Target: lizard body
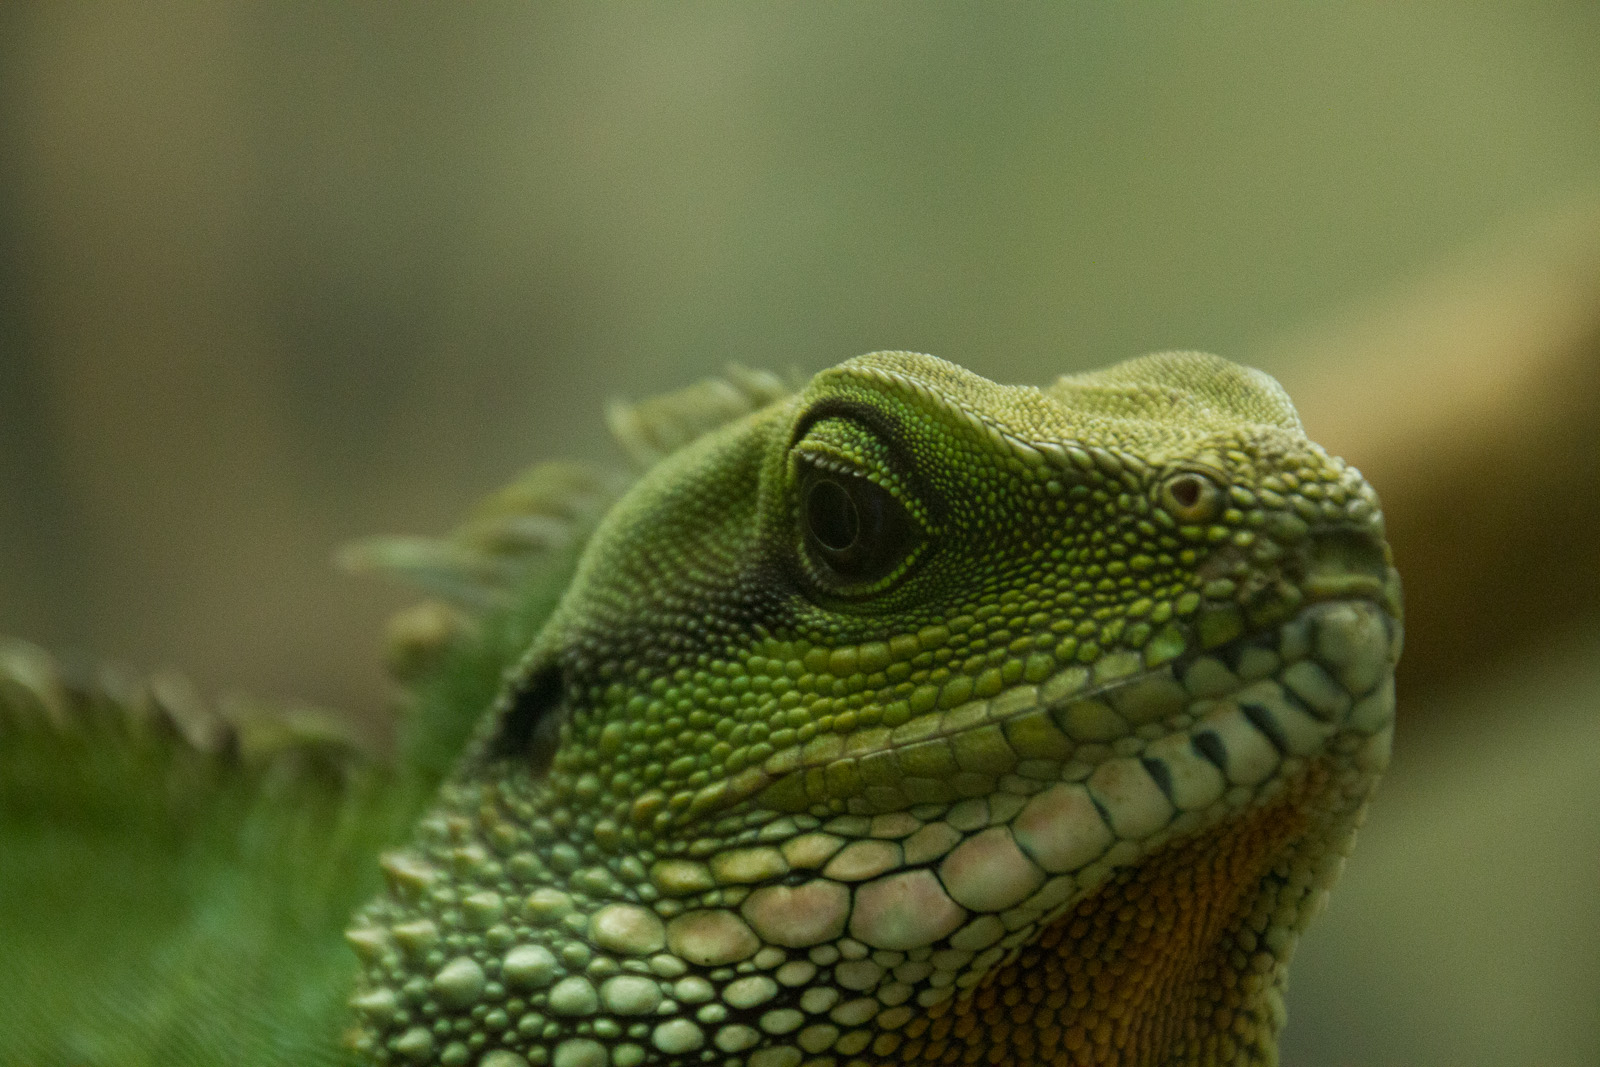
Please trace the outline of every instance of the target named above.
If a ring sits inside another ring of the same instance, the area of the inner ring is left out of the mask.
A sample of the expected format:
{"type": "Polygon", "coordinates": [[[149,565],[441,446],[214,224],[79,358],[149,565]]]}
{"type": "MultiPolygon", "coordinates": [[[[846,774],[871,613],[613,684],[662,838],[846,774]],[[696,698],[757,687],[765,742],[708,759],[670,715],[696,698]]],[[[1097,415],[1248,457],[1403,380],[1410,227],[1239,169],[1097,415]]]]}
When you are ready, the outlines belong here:
{"type": "Polygon", "coordinates": [[[798,391],[748,371],[611,413],[613,430],[643,471],[632,487],[572,465],[537,467],[446,540],[389,539],[356,548],[355,562],[403,573],[454,603],[402,616],[393,663],[415,705],[394,766],[288,731],[255,742],[164,697],[65,685],[38,656],[0,649],[0,890],[25,903],[0,912],[0,1064],[386,1064],[567,1067],[933,1063],[1272,1064],[1292,946],[1336,876],[1389,748],[1401,603],[1375,495],[1359,474],[1308,441],[1286,396],[1267,376],[1197,353],[1155,355],[1037,389],[999,386],[930,356],[876,352],[823,372],[798,391]],[[388,887],[357,912],[346,935],[360,963],[338,962],[334,935],[381,870],[388,887]],[[66,969],[50,924],[84,932],[66,969]],[[411,844],[371,860],[421,813],[411,844]]]}
{"type": "Polygon", "coordinates": [[[1335,876],[1390,743],[1400,598],[1374,494],[1357,473],[1309,442],[1276,382],[1210,356],[1168,353],[1061,380],[1048,389],[1001,387],[929,356],[876,352],[666,454],[600,523],[560,604],[523,659],[409,848],[386,857],[390,891],[362,912],[350,935],[364,955],[356,1046],[370,1062],[592,1067],[703,1063],[775,1067],[817,1063],[970,1062],[1233,1065],[1273,1062],[1292,944],[1335,876]]]}

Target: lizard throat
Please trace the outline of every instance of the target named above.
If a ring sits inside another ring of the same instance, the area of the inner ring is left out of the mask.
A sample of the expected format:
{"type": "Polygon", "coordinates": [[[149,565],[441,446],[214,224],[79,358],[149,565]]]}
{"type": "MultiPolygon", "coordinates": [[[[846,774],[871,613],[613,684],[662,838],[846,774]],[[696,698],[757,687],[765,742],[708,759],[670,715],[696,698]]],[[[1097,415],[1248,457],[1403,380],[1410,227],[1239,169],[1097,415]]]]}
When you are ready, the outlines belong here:
{"type": "Polygon", "coordinates": [[[1354,839],[1355,807],[1338,793],[1328,762],[1316,761],[1288,783],[1278,798],[1234,821],[1167,846],[1138,866],[1118,873],[1070,909],[969,993],[936,1005],[878,1048],[892,1060],[907,1063],[969,1062],[975,1048],[989,1064],[1226,1065],[1264,1061],[1284,1020],[1282,994],[1295,935],[1321,909],[1331,879],[1329,855],[1342,859],[1354,839]]]}

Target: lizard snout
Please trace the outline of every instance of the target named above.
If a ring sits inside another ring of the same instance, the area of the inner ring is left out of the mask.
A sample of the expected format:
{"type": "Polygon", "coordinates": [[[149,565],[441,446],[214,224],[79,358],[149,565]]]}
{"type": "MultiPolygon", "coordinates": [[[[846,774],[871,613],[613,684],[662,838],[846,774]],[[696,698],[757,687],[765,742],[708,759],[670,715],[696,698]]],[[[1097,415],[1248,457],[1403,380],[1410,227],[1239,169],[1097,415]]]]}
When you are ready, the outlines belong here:
{"type": "Polygon", "coordinates": [[[1347,526],[1313,531],[1296,556],[1302,587],[1308,598],[1315,600],[1367,596],[1379,598],[1389,578],[1390,568],[1384,542],[1372,528],[1347,526]]]}

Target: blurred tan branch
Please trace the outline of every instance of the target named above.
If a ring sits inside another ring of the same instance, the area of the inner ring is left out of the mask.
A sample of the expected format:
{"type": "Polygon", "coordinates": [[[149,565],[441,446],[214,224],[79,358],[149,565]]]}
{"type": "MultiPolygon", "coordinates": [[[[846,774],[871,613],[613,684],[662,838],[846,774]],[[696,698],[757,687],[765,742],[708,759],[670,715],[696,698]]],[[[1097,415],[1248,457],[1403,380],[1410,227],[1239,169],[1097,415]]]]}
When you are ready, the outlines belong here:
{"type": "Polygon", "coordinates": [[[1484,668],[1514,657],[1600,609],[1600,203],[1597,196],[1516,226],[1383,303],[1285,341],[1278,351],[1297,372],[1286,382],[1311,436],[1359,466],[1380,491],[1407,594],[1407,649],[1400,673],[1409,694],[1464,685],[1484,668]]]}

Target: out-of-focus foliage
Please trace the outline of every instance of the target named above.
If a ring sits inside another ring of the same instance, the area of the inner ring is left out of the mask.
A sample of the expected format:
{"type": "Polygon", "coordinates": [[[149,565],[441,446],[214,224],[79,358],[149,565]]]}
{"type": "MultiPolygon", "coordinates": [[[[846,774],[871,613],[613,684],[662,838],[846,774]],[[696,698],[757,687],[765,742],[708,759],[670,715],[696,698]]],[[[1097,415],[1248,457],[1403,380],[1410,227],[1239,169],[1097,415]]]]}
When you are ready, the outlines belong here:
{"type": "MultiPolygon", "coordinates": [[[[1382,298],[1479,235],[1600,183],[1600,10],[1580,4],[1334,5],[1275,8],[912,5],[224,5],[166,2],[153,5],[0,5],[0,628],[67,652],[184,669],[209,691],[235,686],[353,709],[366,730],[385,732],[379,622],[399,599],[334,575],[327,562],[339,542],[376,531],[447,529],[469,502],[533,459],[602,455],[606,397],[650,395],[714,372],[727,362],[808,371],[875,347],[922,348],[1002,381],[1036,381],[1156,348],[1206,347],[1321,390],[1305,400],[1334,413],[1374,403],[1374,375],[1345,369],[1339,346],[1279,342],[1300,327],[1382,298]]],[[[1560,655],[1522,657],[1403,710],[1400,755],[1346,886],[1297,964],[1286,1059],[1297,1064],[1592,1063],[1600,1058],[1600,943],[1595,791],[1560,784],[1593,779],[1594,644],[1539,638],[1560,655]],[[1454,913],[1463,939],[1505,949],[1478,956],[1446,953],[1454,913]],[[1587,905],[1576,899],[1570,856],[1588,857],[1587,905]],[[1405,715],[1432,725],[1408,740],[1405,715]]],[[[1457,393],[1465,370],[1448,344],[1401,353],[1405,374],[1457,393]]],[[[1537,456],[1515,451],[1481,472],[1502,486],[1537,456]]],[[[1473,481],[1450,482],[1470,517],[1473,481]]]]}
{"type": "Polygon", "coordinates": [[[341,932],[349,911],[378,888],[376,850],[394,838],[417,807],[399,777],[346,742],[336,727],[303,710],[210,707],[171,677],[140,684],[107,672],[82,682],[67,678],[45,652],[21,642],[0,639],[0,901],[0,1065],[19,1067],[83,1064],[154,1067],[199,1063],[287,1063],[315,1067],[334,1063],[343,1021],[338,990],[353,969],[341,932]]]}
{"type": "Polygon", "coordinates": [[[534,458],[600,453],[607,396],[648,396],[717,371],[726,361],[809,371],[878,346],[927,349],[998,380],[1035,381],[1161,347],[1200,347],[1269,364],[1272,337],[1382,290],[1527,205],[1567,193],[1600,175],[1600,15],[1583,6],[1301,6],[1272,13],[1069,5],[1014,8],[1004,17],[966,5],[250,5],[184,3],[97,8],[22,3],[0,12],[0,451],[0,626],[47,644],[191,670],[207,688],[235,684],[367,709],[381,690],[369,635],[393,600],[348,584],[331,595],[324,560],[338,542],[378,530],[443,530],[473,498],[534,458]]]}

